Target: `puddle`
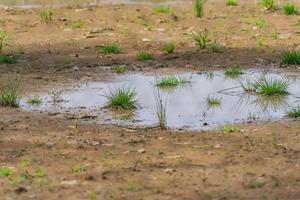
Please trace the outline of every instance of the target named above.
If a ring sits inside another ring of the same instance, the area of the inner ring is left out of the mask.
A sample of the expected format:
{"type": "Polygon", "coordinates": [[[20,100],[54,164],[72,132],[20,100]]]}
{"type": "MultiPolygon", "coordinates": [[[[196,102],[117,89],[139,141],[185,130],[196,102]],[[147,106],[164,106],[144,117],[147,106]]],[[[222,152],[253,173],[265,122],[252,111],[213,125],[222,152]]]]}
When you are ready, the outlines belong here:
{"type": "Polygon", "coordinates": [[[113,3],[128,3],[126,4],[135,3],[157,3],[174,2],[174,0],[63,0],[65,1],[59,0],[47,0],[49,1],[41,0],[0,0],[0,7],[2,6],[6,6],[24,8],[35,8],[52,5],[55,7],[66,6],[72,5],[93,6],[100,4],[113,3]]]}
{"type": "MultiPolygon", "coordinates": [[[[192,75],[191,83],[171,90],[160,90],[161,96],[166,105],[167,126],[171,128],[182,128],[196,130],[201,130],[208,129],[229,123],[239,123],[241,122],[274,120],[284,118],[291,106],[295,106],[300,104],[300,76],[293,74],[282,73],[275,71],[270,71],[266,74],[266,78],[281,79],[283,76],[287,81],[289,85],[289,94],[278,98],[262,97],[252,94],[245,94],[239,84],[248,80],[256,80],[261,76],[263,72],[258,70],[248,70],[237,79],[224,76],[223,71],[218,71],[192,75]],[[209,96],[221,99],[221,106],[208,106],[207,99],[209,96]]],[[[43,99],[43,104],[38,107],[31,106],[26,103],[27,99],[22,99],[21,103],[21,107],[27,110],[34,111],[74,113],[86,113],[99,116],[96,120],[100,123],[107,124],[133,125],[150,126],[157,124],[155,95],[157,91],[157,87],[155,85],[157,77],[140,74],[126,74],[116,78],[114,82],[102,83],[104,82],[90,82],[80,85],[74,89],[63,90],[61,96],[64,101],[55,105],[51,101],[51,96],[49,93],[45,94],[39,94],[43,99]],[[105,95],[110,89],[115,89],[123,86],[134,88],[137,94],[137,99],[139,107],[133,114],[115,113],[110,110],[103,108],[107,103],[105,95]]],[[[189,78],[192,74],[186,73],[178,76],[189,78]]]]}

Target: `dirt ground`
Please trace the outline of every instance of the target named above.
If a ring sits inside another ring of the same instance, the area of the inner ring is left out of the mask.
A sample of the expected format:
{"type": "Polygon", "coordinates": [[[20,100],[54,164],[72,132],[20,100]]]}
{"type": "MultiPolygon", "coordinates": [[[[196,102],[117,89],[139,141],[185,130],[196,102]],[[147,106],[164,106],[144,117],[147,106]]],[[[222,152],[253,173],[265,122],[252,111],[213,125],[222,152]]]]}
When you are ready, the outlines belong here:
{"type": "MultiPolygon", "coordinates": [[[[240,132],[224,133],[220,131],[176,131],[121,127],[80,122],[77,127],[72,120],[18,109],[0,107],[0,166],[11,168],[13,173],[7,177],[0,177],[0,200],[31,199],[81,199],[205,199],[300,200],[300,120],[283,120],[275,122],[257,122],[249,124],[240,124],[240,132]]],[[[18,55],[18,63],[12,65],[0,64],[1,79],[20,75],[22,82],[21,88],[24,95],[54,87],[60,87],[91,80],[108,81],[114,76],[111,66],[115,64],[125,64],[129,72],[165,72],[194,70],[199,71],[221,69],[237,64],[244,68],[280,68],[281,55],[286,49],[300,49],[300,30],[299,15],[286,16],[279,10],[272,12],[263,9],[252,1],[241,1],[237,7],[225,6],[224,1],[216,1],[206,4],[204,17],[200,19],[194,18],[191,1],[180,3],[172,3],[173,14],[155,13],[151,4],[141,5],[104,5],[89,8],[71,7],[54,9],[54,21],[48,24],[42,22],[39,16],[40,9],[19,10],[15,9],[0,10],[0,28],[6,30],[8,37],[2,53],[18,55]],[[210,31],[213,39],[222,46],[222,52],[216,53],[208,49],[198,50],[188,34],[192,31],[203,30],[205,27],[210,31]],[[117,41],[122,48],[122,54],[105,56],[96,54],[95,46],[117,41]],[[152,61],[136,61],[136,53],[142,50],[152,52],[156,59],[152,61]],[[174,54],[165,54],[162,50],[164,43],[172,40],[177,46],[174,54]],[[72,23],[80,19],[84,21],[83,27],[78,29],[71,28],[72,23]]],[[[299,72],[299,65],[288,70],[299,72]]]]}

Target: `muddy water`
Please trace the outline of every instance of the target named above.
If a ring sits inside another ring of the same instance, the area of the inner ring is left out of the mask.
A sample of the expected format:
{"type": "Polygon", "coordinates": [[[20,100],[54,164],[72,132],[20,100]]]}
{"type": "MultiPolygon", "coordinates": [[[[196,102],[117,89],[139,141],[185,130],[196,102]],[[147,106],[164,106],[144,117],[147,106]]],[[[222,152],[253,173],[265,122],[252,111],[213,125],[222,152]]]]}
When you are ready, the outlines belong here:
{"type": "Polygon", "coordinates": [[[23,8],[33,8],[47,6],[51,5],[56,7],[59,6],[79,5],[83,6],[96,5],[104,3],[162,3],[172,1],[170,0],[0,0],[0,7],[3,6],[7,6],[23,8]]]}
{"type": "MultiPolygon", "coordinates": [[[[262,75],[262,71],[253,70],[249,70],[238,78],[234,78],[226,77],[222,71],[218,71],[207,73],[181,74],[178,76],[189,78],[191,75],[191,83],[180,87],[168,89],[159,89],[163,102],[166,106],[167,123],[169,127],[175,128],[198,129],[206,129],[230,123],[248,122],[258,120],[264,121],[284,118],[291,106],[300,105],[300,77],[294,74],[285,74],[272,71],[267,72],[266,78],[280,79],[284,78],[289,84],[289,95],[273,98],[244,93],[244,90],[240,87],[240,83],[250,80],[256,80],[262,75]],[[207,100],[208,96],[221,99],[221,105],[212,106],[208,105],[207,100]]],[[[97,82],[91,82],[79,85],[76,89],[62,90],[61,98],[65,101],[55,104],[52,102],[52,98],[50,94],[40,94],[44,101],[39,107],[27,105],[26,99],[22,99],[22,107],[27,110],[32,110],[48,112],[57,112],[74,113],[81,116],[85,113],[97,116],[98,123],[104,123],[151,126],[157,123],[155,94],[157,93],[156,81],[161,77],[148,76],[141,74],[127,74],[117,77],[114,82],[107,83],[97,82]],[[121,87],[126,87],[135,88],[137,95],[137,101],[140,107],[133,113],[117,113],[108,109],[102,108],[106,105],[107,101],[105,96],[109,91],[121,87]]]]}

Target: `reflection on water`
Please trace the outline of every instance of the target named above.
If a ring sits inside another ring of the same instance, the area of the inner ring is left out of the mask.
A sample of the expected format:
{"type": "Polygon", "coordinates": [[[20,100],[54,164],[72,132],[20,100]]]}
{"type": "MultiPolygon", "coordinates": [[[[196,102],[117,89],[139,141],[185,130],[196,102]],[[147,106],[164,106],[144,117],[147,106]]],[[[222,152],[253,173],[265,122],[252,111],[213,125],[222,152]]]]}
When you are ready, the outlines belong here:
{"type": "Polygon", "coordinates": [[[162,3],[171,1],[173,0],[0,0],[0,6],[11,6],[23,8],[33,8],[37,7],[50,6],[50,5],[55,6],[63,6],[76,5],[89,6],[101,4],[106,3],[162,3]]]}
{"type": "MultiPolygon", "coordinates": [[[[248,70],[238,80],[225,77],[221,71],[214,72],[212,77],[205,74],[193,74],[191,83],[172,90],[160,90],[163,99],[166,103],[166,116],[169,127],[177,128],[200,129],[221,125],[227,123],[231,123],[244,122],[250,120],[263,120],[280,119],[285,116],[288,109],[292,106],[299,104],[300,88],[299,90],[300,79],[287,80],[289,84],[289,95],[269,97],[249,93],[245,94],[240,84],[242,81],[251,80],[255,80],[261,76],[262,72],[255,70],[248,70]],[[207,97],[214,97],[222,100],[220,105],[213,107],[207,105],[207,97]],[[209,126],[203,126],[204,124],[209,126]]],[[[62,96],[65,101],[56,105],[52,105],[50,94],[40,94],[45,102],[39,107],[33,107],[27,104],[25,98],[21,103],[22,107],[27,110],[34,110],[54,112],[64,112],[66,111],[75,113],[78,111],[92,113],[99,116],[99,123],[110,123],[125,124],[144,125],[149,126],[157,123],[155,94],[157,77],[138,74],[128,74],[117,77],[115,81],[110,83],[96,82],[91,82],[81,85],[76,90],[72,89],[63,91],[62,96]],[[140,106],[132,115],[120,115],[122,119],[116,117],[117,114],[102,107],[106,104],[106,98],[102,95],[113,88],[123,87],[125,86],[135,88],[138,95],[137,99],[140,106]]],[[[283,75],[272,71],[266,74],[267,78],[281,79],[283,75]]],[[[179,76],[189,78],[191,74],[183,74],[179,76]]]]}

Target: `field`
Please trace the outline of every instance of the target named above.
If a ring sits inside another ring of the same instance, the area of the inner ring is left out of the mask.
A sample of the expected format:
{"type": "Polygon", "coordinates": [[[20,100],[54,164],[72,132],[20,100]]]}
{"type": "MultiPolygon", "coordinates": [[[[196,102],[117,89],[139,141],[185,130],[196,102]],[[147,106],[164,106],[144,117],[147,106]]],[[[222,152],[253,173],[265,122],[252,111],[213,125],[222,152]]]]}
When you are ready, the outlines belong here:
{"type": "Polygon", "coordinates": [[[23,199],[85,199],[89,200],[104,199],[184,199],[223,200],[227,199],[266,200],[300,200],[300,90],[298,86],[300,78],[300,31],[299,2],[279,1],[272,5],[250,0],[226,1],[216,0],[212,1],[185,1],[161,3],[103,4],[88,7],[76,6],[20,9],[14,8],[1,8],[0,16],[0,200],[23,199]],[[246,111],[230,112],[228,105],[240,108],[236,101],[240,102],[251,95],[251,102],[245,102],[246,111]]]}

